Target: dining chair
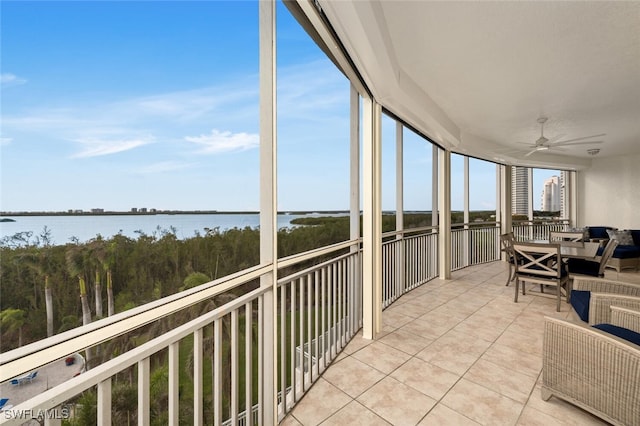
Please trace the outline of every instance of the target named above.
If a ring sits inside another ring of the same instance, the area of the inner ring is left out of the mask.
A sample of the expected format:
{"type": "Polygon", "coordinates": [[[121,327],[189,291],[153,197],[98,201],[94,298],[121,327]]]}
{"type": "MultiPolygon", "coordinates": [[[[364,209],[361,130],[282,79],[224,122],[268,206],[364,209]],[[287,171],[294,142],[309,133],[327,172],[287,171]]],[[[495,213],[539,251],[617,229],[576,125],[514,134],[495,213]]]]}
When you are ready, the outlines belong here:
{"type": "MultiPolygon", "coordinates": [[[[560,312],[561,296],[561,291],[568,281],[568,275],[566,269],[561,261],[560,248],[559,244],[541,243],[528,243],[514,241],[513,246],[515,258],[516,281],[514,303],[518,301],[518,297],[520,282],[523,282],[522,292],[525,296],[525,286],[524,282],[528,282],[543,285],[551,285],[556,286],[557,312],[560,312]]],[[[569,291],[566,287],[564,291],[569,291]]]]}
{"type": "Polygon", "coordinates": [[[510,233],[500,234],[501,250],[505,253],[507,262],[509,263],[509,272],[505,286],[508,286],[510,282],[515,279],[515,265],[514,267],[515,260],[515,256],[513,248],[514,237],[513,232],[508,232],[510,233]]]}
{"type": "Polygon", "coordinates": [[[604,277],[605,268],[615,249],[619,243],[618,240],[610,239],[604,249],[601,256],[597,256],[594,260],[570,258],[567,263],[570,275],[584,275],[596,277],[604,277]]]}
{"type": "Polygon", "coordinates": [[[584,232],[562,231],[550,231],[549,236],[549,242],[564,241],[568,241],[579,242],[584,240],[584,232]]]}

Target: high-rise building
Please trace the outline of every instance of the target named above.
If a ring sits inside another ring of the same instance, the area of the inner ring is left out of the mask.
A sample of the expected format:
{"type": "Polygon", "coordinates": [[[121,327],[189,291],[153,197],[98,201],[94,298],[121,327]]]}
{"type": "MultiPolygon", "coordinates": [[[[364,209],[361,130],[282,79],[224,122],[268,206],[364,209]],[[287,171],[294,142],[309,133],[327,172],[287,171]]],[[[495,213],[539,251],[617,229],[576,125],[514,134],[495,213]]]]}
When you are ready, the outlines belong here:
{"type": "Polygon", "coordinates": [[[568,172],[564,171],[561,171],[560,178],[560,218],[568,218],[568,214],[567,207],[568,207],[567,200],[568,195],[567,190],[567,183],[568,175],[567,177],[568,172]]]}
{"type": "Polygon", "coordinates": [[[561,193],[560,178],[557,176],[553,176],[545,180],[541,196],[541,211],[553,212],[561,210],[561,193]]]}
{"type": "Polygon", "coordinates": [[[513,166],[512,173],[512,214],[523,215],[529,215],[529,171],[527,167],[513,166]]]}

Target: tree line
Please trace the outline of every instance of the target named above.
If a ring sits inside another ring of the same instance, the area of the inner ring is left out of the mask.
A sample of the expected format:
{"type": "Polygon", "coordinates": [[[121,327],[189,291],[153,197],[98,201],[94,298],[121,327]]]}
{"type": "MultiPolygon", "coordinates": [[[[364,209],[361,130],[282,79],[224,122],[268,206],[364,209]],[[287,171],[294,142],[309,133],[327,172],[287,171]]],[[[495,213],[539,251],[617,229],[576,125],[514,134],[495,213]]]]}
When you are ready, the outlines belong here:
{"type": "MultiPolygon", "coordinates": [[[[25,232],[0,239],[0,330],[3,352],[181,291],[191,275],[198,274],[198,280],[204,282],[225,276],[258,264],[260,231],[256,228],[245,227],[225,230],[209,229],[185,239],[178,239],[175,229],[158,229],[150,234],[139,232],[136,239],[119,234],[106,239],[99,235],[85,243],[75,240],[63,245],[51,245],[47,227],[38,236],[25,232]]],[[[347,240],[349,236],[349,216],[305,218],[293,220],[293,227],[280,230],[278,234],[278,255],[283,257],[347,240]]],[[[431,226],[431,213],[404,213],[405,228],[431,226]]],[[[395,215],[386,213],[383,217],[383,232],[395,230],[395,215]]],[[[489,220],[492,211],[484,212],[473,212],[472,219],[489,220]]],[[[452,212],[452,219],[457,220],[461,212],[452,212]]]]}

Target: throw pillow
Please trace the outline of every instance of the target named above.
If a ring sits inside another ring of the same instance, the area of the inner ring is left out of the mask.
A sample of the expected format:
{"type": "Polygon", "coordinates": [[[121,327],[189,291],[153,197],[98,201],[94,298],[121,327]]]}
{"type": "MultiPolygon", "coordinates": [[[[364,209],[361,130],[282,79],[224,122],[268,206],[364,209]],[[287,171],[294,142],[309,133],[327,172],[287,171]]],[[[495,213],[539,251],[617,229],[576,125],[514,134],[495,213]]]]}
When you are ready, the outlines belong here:
{"type": "Polygon", "coordinates": [[[619,231],[607,230],[608,235],[609,234],[610,238],[618,241],[620,245],[634,245],[633,238],[629,230],[623,230],[619,231]]]}
{"type": "Polygon", "coordinates": [[[584,241],[588,241],[589,239],[589,232],[588,228],[571,228],[570,227],[569,232],[582,232],[583,234],[583,239],[584,241]]]}

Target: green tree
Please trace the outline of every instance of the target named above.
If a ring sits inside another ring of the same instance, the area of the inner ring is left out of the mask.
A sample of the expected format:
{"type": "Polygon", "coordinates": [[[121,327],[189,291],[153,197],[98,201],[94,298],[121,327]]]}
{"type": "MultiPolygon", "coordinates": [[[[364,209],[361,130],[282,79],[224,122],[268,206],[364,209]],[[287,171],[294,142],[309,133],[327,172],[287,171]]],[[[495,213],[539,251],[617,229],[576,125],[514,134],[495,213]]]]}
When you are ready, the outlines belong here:
{"type": "Polygon", "coordinates": [[[13,309],[9,308],[4,310],[0,312],[0,325],[3,331],[2,334],[9,334],[9,335],[17,333],[18,335],[18,347],[22,346],[23,342],[23,332],[22,334],[23,327],[27,320],[26,311],[19,309],[13,309]]]}

